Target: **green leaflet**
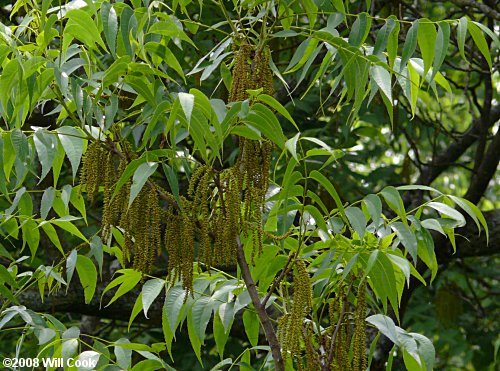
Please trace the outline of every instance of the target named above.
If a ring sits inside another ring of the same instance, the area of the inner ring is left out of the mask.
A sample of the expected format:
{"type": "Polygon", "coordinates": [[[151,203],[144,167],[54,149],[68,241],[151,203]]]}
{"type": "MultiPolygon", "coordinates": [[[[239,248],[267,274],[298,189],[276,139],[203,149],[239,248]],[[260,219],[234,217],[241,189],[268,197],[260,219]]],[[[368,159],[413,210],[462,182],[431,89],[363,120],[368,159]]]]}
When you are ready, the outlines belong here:
{"type": "Polygon", "coordinates": [[[376,226],[380,224],[382,212],[382,203],[379,197],[373,194],[368,194],[370,195],[365,196],[363,200],[363,204],[365,205],[368,210],[371,217],[376,226]]]}
{"type": "Polygon", "coordinates": [[[76,261],[76,268],[81,284],[84,289],[85,303],[89,304],[93,297],[95,292],[97,281],[97,272],[94,263],[88,258],[79,254],[76,261]]]}
{"type": "Polygon", "coordinates": [[[334,7],[335,7],[338,12],[345,13],[346,11],[345,12],[344,2],[341,0],[332,0],[332,3],[334,7]]]}
{"type": "Polygon", "coordinates": [[[146,162],[146,158],[145,157],[141,157],[141,158],[133,160],[128,164],[115,186],[115,188],[111,199],[113,200],[115,196],[119,193],[120,189],[125,185],[130,178],[130,177],[134,175],[136,171],[139,166],[146,162]]]}
{"type": "Polygon", "coordinates": [[[364,241],[363,240],[366,230],[366,219],[363,213],[360,208],[354,207],[350,207],[345,209],[345,213],[348,219],[350,224],[359,236],[360,241],[364,241]]]}
{"type": "Polygon", "coordinates": [[[108,303],[106,307],[110,305],[119,298],[134,288],[139,282],[141,280],[142,274],[141,272],[130,269],[122,269],[116,272],[122,275],[110,282],[104,290],[102,294],[101,301],[105,293],[111,289],[119,285],[117,290],[112,298],[108,303]]]}
{"type": "Polygon", "coordinates": [[[301,4],[304,9],[306,12],[309,21],[310,27],[312,29],[313,29],[316,22],[318,10],[318,6],[316,4],[313,0],[301,0],[301,4]]]}
{"type": "MultiPolygon", "coordinates": [[[[382,303],[385,312],[387,312],[387,302],[388,300],[397,317],[399,318],[398,307],[399,307],[397,293],[398,291],[394,269],[393,265],[387,257],[385,253],[379,253],[370,263],[372,266],[369,276],[369,282],[371,287],[375,292],[378,298],[382,303]]],[[[363,263],[365,267],[368,266],[369,260],[366,258],[366,254],[358,256],[363,263]]]]}
{"type": "Polygon", "coordinates": [[[98,264],[100,277],[101,276],[102,278],[103,257],[103,244],[100,237],[96,236],[93,236],[90,241],[90,256],[93,256],[96,260],[98,264]]]}
{"type": "Polygon", "coordinates": [[[465,42],[467,31],[467,27],[468,21],[467,17],[463,16],[458,22],[457,31],[457,39],[459,51],[463,59],[466,60],[465,51],[464,53],[465,46],[465,42]]]}
{"type": "Polygon", "coordinates": [[[42,129],[37,129],[34,135],[34,141],[35,147],[37,151],[39,160],[42,166],[42,173],[40,178],[40,182],[43,180],[50,170],[54,162],[58,144],[57,138],[52,134],[42,129]]]}
{"type": "Polygon", "coordinates": [[[40,215],[42,219],[46,219],[54,201],[55,195],[55,191],[53,187],[48,187],[43,193],[41,201],[40,211],[40,215]]]}
{"type": "Polygon", "coordinates": [[[81,160],[84,148],[84,141],[83,137],[84,135],[81,130],[71,126],[64,126],[57,129],[58,136],[64,150],[64,151],[70,162],[72,167],[73,179],[75,179],[81,160]]]}
{"type": "Polygon", "coordinates": [[[396,22],[396,24],[389,36],[389,39],[387,45],[387,52],[388,56],[389,66],[392,69],[390,70],[394,69],[394,63],[396,59],[396,57],[398,53],[398,38],[400,30],[400,26],[399,22],[396,22]]]}
{"type": "Polygon", "coordinates": [[[168,37],[176,37],[182,40],[187,42],[196,47],[194,43],[178,25],[172,20],[171,16],[165,14],[162,21],[156,22],[149,28],[148,32],[157,34],[162,35],[168,37]]]}
{"type": "Polygon", "coordinates": [[[202,341],[199,337],[193,321],[193,317],[191,311],[189,311],[187,316],[187,320],[188,334],[191,345],[196,356],[202,367],[203,367],[203,363],[201,357],[201,349],[202,341]]]}
{"type": "Polygon", "coordinates": [[[102,80],[102,84],[103,88],[115,83],[119,82],[119,78],[127,72],[130,64],[131,60],[130,56],[126,55],[119,58],[114,61],[105,72],[102,80]]]}
{"type": "Polygon", "coordinates": [[[407,66],[408,76],[408,82],[407,86],[409,87],[406,94],[409,98],[411,106],[412,114],[412,118],[415,115],[418,96],[420,89],[419,90],[420,84],[420,77],[410,60],[407,66]]]}
{"type": "Polygon", "coordinates": [[[55,225],[63,229],[86,242],[88,242],[87,238],[81,233],[81,231],[70,221],[74,220],[78,219],[78,218],[67,216],[69,217],[62,217],[58,219],[51,220],[50,223],[55,225]]]}
{"type": "Polygon", "coordinates": [[[60,252],[64,255],[65,253],[63,249],[57,233],[54,227],[50,223],[46,222],[43,222],[38,225],[43,229],[43,230],[49,239],[60,252]]]}
{"type": "Polygon", "coordinates": [[[186,118],[188,126],[188,129],[191,122],[191,117],[193,110],[194,104],[194,100],[195,98],[193,94],[184,93],[180,92],[182,93],[178,93],[178,98],[186,118]]]}
{"type": "Polygon", "coordinates": [[[75,269],[76,268],[77,260],[78,255],[76,250],[74,249],[73,249],[66,259],[66,278],[67,276],[68,289],[75,269]]]}
{"type": "Polygon", "coordinates": [[[272,111],[261,103],[258,103],[253,105],[250,112],[243,120],[246,123],[250,125],[261,132],[264,136],[274,142],[280,149],[284,149],[286,138],[283,133],[282,129],[276,117],[272,111]]]}
{"type": "Polygon", "coordinates": [[[27,220],[23,223],[21,228],[23,233],[23,242],[27,243],[29,247],[32,257],[34,258],[36,254],[40,241],[40,234],[37,223],[33,220],[29,219],[31,220],[27,220]]]}
{"type": "Polygon", "coordinates": [[[285,107],[278,102],[274,97],[264,94],[259,94],[257,97],[258,100],[269,106],[274,109],[280,114],[293,124],[298,131],[299,129],[297,125],[290,114],[285,107]]]}
{"type": "Polygon", "coordinates": [[[439,212],[441,215],[445,215],[452,219],[456,221],[457,224],[456,227],[461,227],[465,225],[465,219],[461,213],[447,205],[443,203],[435,202],[430,202],[426,204],[427,206],[432,208],[439,212]]]}
{"type": "Polygon", "coordinates": [[[407,63],[414,53],[417,45],[418,33],[419,24],[419,20],[415,20],[412,25],[408,31],[406,36],[402,54],[400,68],[400,72],[405,67],[407,63]]]}
{"type": "Polygon", "coordinates": [[[122,344],[129,344],[130,342],[128,339],[124,338],[120,338],[114,343],[116,344],[114,347],[114,352],[118,366],[123,369],[129,369],[131,362],[132,354],[132,350],[125,347],[119,346],[122,344]]]}
{"type": "Polygon", "coordinates": [[[22,67],[19,60],[16,57],[7,63],[3,68],[2,74],[0,76],[0,101],[4,108],[7,106],[8,102],[11,98],[11,96],[13,89],[22,79],[22,67]]]}
{"type": "Polygon", "coordinates": [[[423,76],[427,76],[427,73],[430,69],[433,64],[436,46],[436,41],[437,35],[434,23],[424,18],[419,20],[418,36],[417,37],[418,43],[424,64],[424,69],[423,76]]]}
{"type": "MultiPolygon", "coordinates": [[[[226,331],[220,318],[218,315],[215,315],[213,321],[213,331],[214,337],[218,352],[220,356],[221,360],[223,359],[223,355],[224,351],[229,335],[229,331],[226,331]]],[[[225,364],[222,364],[222,360],[220,364],[222,366],[225,364]]]]}
{"type": "Polygon", "coordinates": [[[152,279],[145,282],[142,288],[142,305],[144,312],[145,317],[148,318],[147,313],[150,307],[154,301],[162,291],[165,285],[165,280],[159,279],[152,279]]]}
{"type": "Polygon", "coordinates": [[[184,304],[186,293],[184,289],[180,286],[175,286],[170,288],[167,292],[165,302],[165,307],[167,314],[168,312],[167,319],[169,325],[170,331],[174,334],[179,323],[183,317],[183,313],[185,309],[184,304]]]}
{"type": "Polygon", "coordinates": [[[216,304],[211,297],[202,296],[195,301],[193,305],[190,313],[192,320],[193,327],[197,337],[201,343],[204,343],[206,329],[211,318],[214,304],[216,304]]]}
{"type": "Polygon", "coordinates": [[[246,309],[243,315],[243,321],[246,334],[249,341],[252,346],[256,346],[258,343],[259,332],[260,324],[258,316],[254,310],[246,309]]]}
{"type": "MultiPolygon", "coordinates": [[[[383,51],[387,48],[389,42],[392,42],[391,37],[396,27],[397,23],[391,15],[386,21],[383,27],[378,31],[373,51],[373,55],[377,56],[381,56],[383,51]]],[[[393,47],[391,44],[391,48],[393,47]]]]}
{"type": "Polygon", "coordinates": [[[336,190],[332,183],[322,174],[315,170],[310,173],[309,177],[316,180],[325,188],[335,201],[337,207],[345,222],[349,221],[348,220],[345,211],[344,207],[336,190]]]}
{"type": "Polygon", "coordinates": [[[479,28],[475,23],[468,20],[467,24],[467,28],[473,39],[477,47],[483,55],[487,62],[490,69],[492,69],[492,59],[490,53],[489,46],[483,34],[479,28]]]}
{"type": "Polygon", "coordinates": [[[390,225],[391,227],[396,233],[401,242],[411,256],[415,264],[417,261],[418,250],[417,245],[417,239],[414,232],[408,225],[400,222],[395,222],[390,225]]]}
{"type": "Polygon", "coordinates": [[[130,316],[128,325],[128,329],[130,332],[130,327],[137,316],[142,310],[143,303],[142,300],[142,291],[137,298],[136,300],[130,316]]]}
{"type": "Polygon", "coordinates": [[[144,45],[145,50],[150,52],[159,59],[157,61],[158,64],[164,61],[168,64],[168,66],[174,70],[180,76],[185,80],[185,75],[181,65],[173,52],[168,48],[162,44],[155,42],[150,41],[144,45]]]}
{"type": "Polygon", "coordinates": [[[481,230],[480,227],[481,225],[484,229],[486,234],[487,245],[489,241],[489,234],[488,225],[482,213],[478,207],[466,199],[453,196],[449,195],[448,197],[461,207],[474,221],[478,228],[479,234],[481,230]]]}
{"type": "Polygon", "coordinates": [[[319,40],[308,38],[302,42],[296,50],[285,72],[292,72],[296,70],[302,66],[306,61],[309,56],[305,57],[307,53],[311,54],[315,48],[319,40]],[[311,48],[310,46],[311,43],[315,43],[315,45],[313,44],[311,48]],[[299,65],[296,69],[293,68],[299,65]],[[300,61],[303,64],[299,64],[300,61]]]}
{"type": "Polygon", "coordinates": [[[368,14],[363,12],[358,15],[354,23],[353,23],[351,31],[349,35],[349,44],[355,47],[359,47],[366,39],[369,33],[371,25],[371,19],[368,14]]]}
{"type": "Polygon", "coordinates": [[[101,38],[100,33],[95,22],[86,11],[79,9],[74,9],[65,14],[68,21],[64,30],[64,34],[68,34],[81,41],[87,46],[92,49],[96,49],[96,43],[100,45],[102,48],[106,49],[106,46],[101,38]]]}
{"type": "Polygon", "coordinates": [[[403,201],[398,191],[393,186],[389,186],[385,188],[380,192],[384,198],[389,207],[399,216],[406,225],[408,225],[405,208],[404,207],[403,201]]]}
{"type": "Polygon", "coordinates": [[[130,207],[137,196],[142,189],[149,177],[157,170],[158,164],[153,162],[145,162],[140,164],[134,173],[134,174],[130,191],[130,196],[128,202],[128,207],[130,207]]]}
{"type": "Polygon", "coordinates": [[[387,98],[392,105],[392,96],[391,77],[390,73],[383,66],[375,65],[370,68],[370,74],[372,81],[374,81],[381,91],[387,98]]]}
{"type": "Polygon", "coordinates": [[[113,56],[116,57],[116,45],[118,26],[118,20],[116,12],[111,4],[107,2],[102,2],[100,12],[103,25],[104,33],[108,47],[113,56]]]}
{"type": "Polygon", "coordinates": [[[297,133],[295,136],[289,139],[285,142],[285,146],[292,156],[298,163],[299,161],[299,159],[297,155],[297,142],[299,138],[300,134],[301,133],[297,133]]]}
{"type": "Polygon", "coordinates": [[[439,70],[447,54],[449,45],[450,37],[450,27],[448,22],[438,22],[438,30],[436,38],[435,53],[435,58],[433,64],[431,81],[439,70]]]}

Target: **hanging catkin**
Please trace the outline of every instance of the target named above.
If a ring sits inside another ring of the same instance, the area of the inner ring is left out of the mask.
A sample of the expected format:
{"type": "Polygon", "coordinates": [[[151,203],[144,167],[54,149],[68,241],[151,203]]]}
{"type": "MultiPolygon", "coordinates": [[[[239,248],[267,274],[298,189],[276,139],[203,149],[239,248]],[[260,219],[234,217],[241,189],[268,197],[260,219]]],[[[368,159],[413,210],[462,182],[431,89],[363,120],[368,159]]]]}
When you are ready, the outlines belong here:
{"type": "MultiPolygon", "coordinates": [[[[247,235],[251,235],[253,240],[252,261],[256,253],[263,253],[263,239],[264,233],[262,225],[262,210],[268,185],[272,148],[272,143],[267,140],[257,141],[246,138],[240,137],[239,141],[240,153],[233,170],[243,196],[243,211],[242,230],[247,235]]],[[[274,94],[272,72],[269,64],[270,56],[270,51],[267,46],[255,51],[247,44],[242,44],[235,60],[235,65],[233,69],[233,83],[230,94],[230,101],[242,100],[248,98],[247,89],[262,89],[262,93],[270,95],[274,94]]]]}
{"type": "Polygon", "coordinates": [[[294,268],[294,281],[293,304],[290,312],[284,315],[278,322],[278,332],[282,348],[282,352],[285,359],[290,356],[292,359],[300,354],[300,342],[305,324],[305,320],[312,307],[312,287],[304,260],[296,260],[294,268]]]}
{"type": "Polygon", "coordinates": [[[100,186],[103,185],[105,172],[107,153],[101,145],[99,141],[95,141],[88,145],[88,147],[82,162],[82,166],[80,174],[80,183],[82,187],[85,187],[88,199],[90,203],[94,203],[96,199],[100,186]]]}

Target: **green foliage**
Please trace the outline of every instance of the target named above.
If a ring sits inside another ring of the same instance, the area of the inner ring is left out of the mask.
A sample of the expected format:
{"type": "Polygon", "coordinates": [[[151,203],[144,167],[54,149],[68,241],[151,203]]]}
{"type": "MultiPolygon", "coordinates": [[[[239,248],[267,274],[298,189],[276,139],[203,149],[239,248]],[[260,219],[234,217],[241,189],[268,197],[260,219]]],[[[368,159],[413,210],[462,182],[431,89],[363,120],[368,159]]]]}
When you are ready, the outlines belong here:
{"type": "Polygon", "coordinates": [[[370,139],[383,135],[362,121],[369,105],[385,107],[382,117],[396,129],[401,99],[409,105],[412,117],[419,112],[422,100],[444,100],[452,89],[441,69],[447,60],[451,40],[456,40],[461,57],[467,62],[466,49],[475,46],[492,70],[495,58],[486,36],[498,47],[498,38],[483,25],[467,18],[441,20],[384,18],[365,12],[350,14],[349,2],[293,1],[174,2],[167,5],[157,2],[31,2],[18,0],[11,14],[24,18],[21,24],[0,23],[0,211],[0,232],[5,242],[0,245],[1,330],[8,324],[24,329],[17,346],[18,356],[75,358],[94,360],[99,369],[172,369],[179,356],[173,349],[184,335],[202,367],[212,364],[205,349],[211,345],[219,363],[213,369],[227,367],[280,369],[277,353],[290,369],[319,366],[318,359],[329,369],[357,364],[354,354],[366,354],[364,325],[347,316],[364,303],[367,283],[370,315],[366,320],[395,344],[409,370],[432,370],[435,357],[434,345],[427,337],[399,328],[387,314],[393,313],[398,322],[401,298],[412,277],[426,284],[435,279],[438,266],[432,231],[446,235],[456,251],[455,229],[465,226],[465,213],[488,235],[488,225],[479,208],[468,200],[425,186],[374,187],[354,200],[347,199],[329,171],[353,147],[336,145],[327,135],[303,125],[299,110],[261,85],[242,92],[248,99],[226,102],[237,77],[235,61],[242,44],[253,48],[245,66],[257,71],[256,57],[266,45],[291,44],[288,64],[277,60],[273,51],[263,65],[274,74],[274,88],[290,96],[304,83],[301,99],[305,101],[316,91],[327,90],[319,99],[324,117],[341,114],[344,135],[354,130],[370,139]],[[40,299],[76,285],[73,276],[76,269],[86,305],[96,301],[97,294],[106,308],[119,305],[120,299],[135,298],[127,329],[160,308],[162,340],[143,344],[125,332],[112,334],[116,340],[86,336],[47,313],[37,313],[18,302],[23,292],[37,285],[40,299]],[[230,222],[235,234],[224,234],[238,267],[223,263],[207,264],[200,258],[204,236],[210,237],[208,250],[216,252],[214,232],[230,222]],[[163,249],[150,251],[156,231],[165,236],[171,220],[187,218],[191,224],[176,231],[181,244],[179,265],[163,249]],[[159,225],[148,225],[150,211],[133,208],[150,191],[159,197],[159,225]],[[409,209],[403,200],[406,191],[423,191],[430,197],[409,209]],[[269,313],[281,324],[292,319],[296,338],[281,336],[269,313]],[[238,353],[229,348],[237,323],[242,323],[245,335],[238,353]],[[147,257],[147,273],[129,265],[129,255],[147,257]],[[132,217],[136,226],[144,224],[145,246],[139,246],[137,231],[126,230],[132,217]],[[296,310],[307,289],[311,290],[311,302],[296,310]],[[103,219],[108,211],[109,235],[94,219],[103,219]],[[48,124],[31,120],[39,110],[47,116],[48,124]],[[270,169],[263,152],[272,145],[274,150],[270,169]],[[190,183],[205,186],[201,193],[186,192],[190,183]],[[25,351],[24,338],[36,338],[34,349],[25,351]],[[420,260],[431,272],[430,278],[416,270],[420,260]],[[209,218],[222,211],[218,226],[209,225],[209,218]],[[97,148],[107,157],[96,157],[90,148],[97,148]],[[186,281],[185,272],[193,272],[192,285],[186,281]],[[244,144],[252,142],[258,150],[250,152],[244,144]],[[195,178],[200,167],[209,175],[195,178]],[[111,261],[116,259],[117,271],[110,272],[111,261]],[[103,279],[108,279],[105,289],[97,290],[103,279]],[[304,266],[303,274],[288,274],[304,266]],[[267,185],[260,194],[257,185],[267,185]]]}

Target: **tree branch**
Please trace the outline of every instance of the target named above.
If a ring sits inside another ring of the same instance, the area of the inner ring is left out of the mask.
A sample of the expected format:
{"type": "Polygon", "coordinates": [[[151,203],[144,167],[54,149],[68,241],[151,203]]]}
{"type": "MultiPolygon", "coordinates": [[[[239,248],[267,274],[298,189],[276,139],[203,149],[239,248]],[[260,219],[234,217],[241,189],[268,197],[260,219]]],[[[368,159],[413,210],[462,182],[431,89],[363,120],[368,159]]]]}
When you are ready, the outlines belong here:
{"type": "Polygon", "coordinates": [[[477,9],[479,11],[488,17],[492,18],[496,20],[500,20],[500,12],[499,12],[485,4],[472,0],[449,0],[453,3],[458,6],[463,7],[469,7],[477,9]]]}
{"type": "Polygon", "coordinates": [[[241,270],[241,274],[246,286],[263,328],[271,350],[275,364],[275,370],[280,371],[284,371],[285,369],[284,361],[281,352],[281,348],[278,341],[275,330],[263,304],[261,302],[257,289],[250,272],[248,264],[246,260],[242,243],[239,236],[236,237],[237,249],[237,258],[238,264],[241,270]]]}
{"type": "MultiPolygon", "coordinates": [[[[481,118],[476,118],[468,130],[459,141],[451,144],[442,154],[438,155],[432,165],[424,167],[416,183],[416,184],[429,185],[444,171],[452,164],[458,160],[462,155],[478,138],[480,134],[481,118]]],[[[489,120],[488,127],[491,127],[494,123],[500,119],[500,105],[496,105],[492,108],[489,120]]]]}
{"type": "Polygon", "coordinates": [[[497,169],[500,162],[500,130],[498,130],[488,148],[483,160],[477,169],[476,173],[473,174],[469,187],[464,197],[475,204],[478,203],[486,190],[490,181],[493,177],[497,169]]]}

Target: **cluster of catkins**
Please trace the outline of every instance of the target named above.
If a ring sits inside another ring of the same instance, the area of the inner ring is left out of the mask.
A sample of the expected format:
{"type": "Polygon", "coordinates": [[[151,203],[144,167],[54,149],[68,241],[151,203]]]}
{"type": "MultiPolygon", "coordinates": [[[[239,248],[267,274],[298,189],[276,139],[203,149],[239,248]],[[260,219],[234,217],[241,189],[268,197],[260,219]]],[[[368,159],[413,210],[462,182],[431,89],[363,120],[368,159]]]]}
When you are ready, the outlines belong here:
{"type": "Polygon", "coordinates": [[[320,339],[312,321],[306,319],[312,308],[312,287],[304,261],[296,259],[294,268],[293,293],[293,303],[290,310],[279,319],[277,335],[280,342],[284,359],[290,358],[295,364],[298,370],[310,370],[323,369],[325,364],[329,362],[327,369],[343,371],[361,371],[367,369],[366,344],[366,327],[365,323],[366,309],[366,280],[360,284],[355,295],[356,303],[348,302],[345,283],[341,285],[334,299],[329,303],[328,314],[330,325],[320,339]],[[331,351],[333,356],[329,357],[331,351]]]}
{"type": "Polygon", "coordinates": [[[80,175],[80,182],[87,192],[87,197],[90,202],[94,203],[101,186],[103,190],[103,212],[101,224],[101,236],[106,243],[111,238],[112,226],[120,227],[123,232],[123,241],[122,252],[124,262],[133,262],[134,268],[148,274],[155,258],[161,252],[161,228],[162,212],[156,188],[146,187],[142,189],[129,207],[128,203],[132,181],[130,180],[121,188],[114,198],[112,197],[115,186],[125,169],[129,160],[134,159],[135,155],[127,141],[116,151],[111,151],[104,142],[96,141],[89,144],[85,154],[80,175]]]}
{"type": "Polygon", "coordinates": [[[339,327],[335,340],[334,347],[334,355],[331,367],[335,370],[345,371],[356,370],[366,370],[367,366],[366,347],[366,326],[365,322],[366,312],[366,279],[360,285],[356,293],[356,304],[353,305],[348,302],[345,291],[345,286],[341,287],[334,301],[330,302],[329,308],[330,332],[333,334],[338,323],[339,327]],[[342,321],[338,322],[341,313],[345,313],[342,321]],[[352,357],[348,356],[352,342],[352,357]]]}
{"type": "Polygon", "coordinates": [[[310,312],[312,308],[312,288],[308,272],[304,260],[296,260],[294,264],[294,279],[293,304],[291,310],[280,318],[278,322],[278,330],[277,335],[282,347],[282,352],[285,359],[289,356],[293,358],[300,355],[300,344],[307,331],[304,333],[303,329],[306,317],[310,312]]]}
{"type": "MultiPolygon", "coordinates": [[[[123,261],[133,263],[133,268],[149,274],[157,255],[161,253],[163,244],[168,256],[168,273],[171,283],[180,278],[186,291],[192,291],[193,261],[197,258],[205,267],[234,265],[236,254],[236,238],[240,233],[253,239],[253,256],[262,252],[264,235],[275,240],[284,239],[288,234],[275,237],[262,229],[262,210],[268,185],[271,157],[273,146],[270,141],[262,140],[258,141],[239,137],[239,156],[233,166],[220,171],[205,165],[199,166],[191,175],[187,194],[177,199],[152,181],[145,185],[129,207],[130,188],[133,182],[129,179],[112,198],[116,184],[129,162],[135,158],[135,153],[125,140],[111,151],[105,143],[97,141],[90,144],[84,157],[80,180],[90,202],[95,202],[99,191],[103,187],[102,239],[108,242],[111,237],[112,227],[119,227],[123,233],[123,261]],[[163,208],[160,202],[159,193],[165,201],[163,208]]],[[[306,320],[312,309],[312,288],[305,262],[297,258],[294,263],[293,306],[278,321],[278,335],[284,358],[292,357],[299,368],[316,369],[320,367],[312,322],[306,320]],[[301,349],[305,349],[305,358],[301,353],[301,349]]],[[[333,346],[334,353],[331,368],[337,370],[365,370],[367,363],[365,349],[365,283],[358,288],[355,308],[349,304],[342,289],[329,306],[330,340],[345,304],[351,315],[344,317],[337,332],[333,346]],[[352,357],[349,356],[352,341],[352,357]]],[[[243,43],[236,53],[232,86],[229,98],[230,102],[240,101],[248,98],[247,90],[263,88],[264,94],[273,95],[272,73],[269,66],[270,53],[268,47],[255,51],[251,45],[243,43]]],[[[326,336],[326,349],[331,347],[326,336]]]]}
{"type": "MultiPolygon", "coordinates": [[[[236,250],[236,236],[242,232],[253,239],[253,254],[262,252],[263,244],[262,209],[268,185],[268,180],[273,144],[267,140],[257,141],[239,137],[240,155],[232,167],[219,171],[205,165],[199,166],[193,173],[190,179],[188,192],[177,201],[172,195],[151,181],[146,184],[129,207],[128,202],[132,180],[128,180],[112,198],[115,186],[130,160],[135,159],[135,154],[126,141],[112,147],[112,152],[107,143],[96,141],[90,144],[84,157],[80,180],[90,202],[95,202],[101,186],[103,190],[102,238],[106,241],[110,239],[113,226],[119,227],[124,234],[123,257],[125,262],[133,261],[133,268],[148,274],[163,244],[168,254],[168,271],[171,282],[181,278],[185,289],[191,290],[193,262],[197,254],[198,261],[206,266],[226,266],[235,264],[236,250]],[[167,199],[163,208],[160,202],[159,195],[167,199]]],[[[273,94],[272,75],[269,65],[270,54],[268,47],[256,51],[248,44],[243,44],[236,54],[233,72],[233,83],[230,94],[230,101],[244,100],[248,97],[247,90],[261,88],[265,94],[273,94]]]]}

